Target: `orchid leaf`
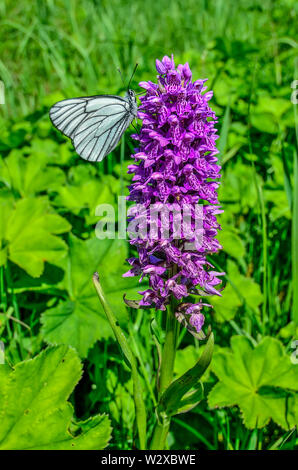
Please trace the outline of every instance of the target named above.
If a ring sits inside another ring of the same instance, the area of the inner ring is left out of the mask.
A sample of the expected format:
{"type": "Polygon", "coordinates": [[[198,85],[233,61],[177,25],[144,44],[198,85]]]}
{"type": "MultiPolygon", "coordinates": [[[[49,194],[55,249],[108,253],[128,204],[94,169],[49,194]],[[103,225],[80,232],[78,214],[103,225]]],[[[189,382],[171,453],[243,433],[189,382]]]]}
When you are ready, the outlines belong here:
{"type": "Polygon", "coordinates": [[[233,336],[231,342],[231,350],[224,349],[215,353],[212,365],[212,370],[220,380],[209,393],[208,400],[210,407],[239,406],[243,416],[244,424],[250,429],[261,428],[267,424],[271,419],[285,429],[291,428],[297,424],[297,413],[298,369],[297,365],[292,363],[281,342],[271,337],[266,337],[254,348],[247,337],[240,336],[233,336]]]}
{"type": "MultiPolygon", "coordinates": [[[[198,356],[202,354],[206,346],[201,341],[199,349],[192,345],[189,345],[184,348],[179,348],[176,352],[174,371],[175,377],[176,378],[183,375],[188,369],[192,367],[196,364],[198,360],[198,356]]],[[[207,381],[209,377],[210,373],[210,367],[204,373],[201,379],[203,383],[207,381]]],[[[217,346],[215,344],[214,351],[215,351],[217,346]]]]}
{"type": "Polygon", "coordinates": [[[180,414],[185,413],[191,410],[197,406],[204,397],[204,390],[203,386],[201,382],[199,382],[199,387],[196,389],[186,394],[181,401],[180,404],[179,408],[174,411],[175,414],[180,414]]]}
{"type": "MultiPolygon", "coordinates": [[[[173,381],[161,396],[158,407],[158,411],[161,416],[164,414],[167,416],[171,416],[177,413],[180,408],[184,406],[186,399],[186,404],[189,404],[187,400],[187,393],[191,391],[193,388],[197,389],[199,380],[207,369],[209,367],[212,357],[214,345],[214,338],[213,333],[211,333],[203,352],[196,364],[179,378],[173,381]]],[[[195,394],[195,402],[198,402],[198,398],[195,394]]]]}
{"type": "Polygon", "coordinates": [[[106,415],[97,415],[84,421],[75,421],[73,417],[73,407],[67,400],[73,389],[80,379],[82,372],[82,366],[76,352],[67,346],[50,347],[32,359],[19,363],[13,368],[0,366],[0,449],[19,450],[37,449],[64,450],[78,449],[93,450],[103,449],[107,445],[111,435],[110,422],[106,415]]]}

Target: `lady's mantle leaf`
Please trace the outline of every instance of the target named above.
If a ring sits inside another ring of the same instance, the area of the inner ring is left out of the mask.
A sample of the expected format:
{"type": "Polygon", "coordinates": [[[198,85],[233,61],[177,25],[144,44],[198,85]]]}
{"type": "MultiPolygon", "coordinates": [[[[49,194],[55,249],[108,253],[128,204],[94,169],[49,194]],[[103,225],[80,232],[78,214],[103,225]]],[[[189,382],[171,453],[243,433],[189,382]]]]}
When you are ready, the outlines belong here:
{"type": "Polygon", "coordinates": [[[1,208],[2,216],[0,219],[0,234],[1,264],[5,264],[7,258],[19,266],[32,276],[37,277],[41,275],[46,261],[56,265],[65,255],[67,251],[67,247],[64,241],[55,235],[69,231],[71,227],[69,223],[63,218],[51,210],[47,199],[41,198],[29,198],[17,201],[13,208],[11,202],[1,201],[1,208]]]}
{"type": "Polygon", "coordinates": [[[214,308],[216,316],[216,320],[220,322],[228,321],[234,318],[239,307],[245,304],[257,314],[258,314],[259,310],[258,308],[262,301],[263,297],[260,287],[252,278],[243,276],[240,272],[236,263],[231,260],[228,260],[227,267],[228,277],[227,275],[228,284],[225,290],[225,296],[221,297],[214,296],[210,301],[214,308]]]}
{"type": "Polygon", "coordinates": [[[86,181],[79,185],[72,185],[60,186],[57,192],[58,193],[53,203],[58,206],[66,209],[77,215],[81,215],[85,213],[86,221],[88,225],[94,224],[99,221],[99,216],[95,215],[95,208],[101,204],[112,204],[115,210],[115,197],[113,193],[113,190],[118,182],[115,178],[111,181],[106,178],[99,181],[95,179],[86,181]],[[97,191],[100,184],[101,191],[97,191]]]}
{"type": "Polygon", "coordinates": [[[254,349],[247,337],[239,336],[234,336],[231,341],[231,350],[223,350],[214,354],[212,369],[219,379],[219,381],[209,394],[208,399],[211,408],[238,405],[242,412],[245,425],[249,428],[264,427],[271,419],[284,428],[289,429],[297,424],[297,416],[298,366],[291,363],[290,357],[286,354],[282,345],[279,341],[270,337],[265,337],[254,349]]]}
{"type": "Polygon", "coordinates": [[[12,150],[6,159],[0,159],[0,181],[4,183],[7,187],[13,190],[23,197],[28,197],[45,191],[49,192],[55,189],[59,189],[63,184],[65,180],[64,172],[59,168],[52,166],[46,164],[50,161],[47,155],[40,152],[32,153],[31,149],[25,147],[23,150],[17,149],[12,150]],[[32,154],[28,157],[23,156],[22,153],[27,153],[28,151],[32,154]]]}
{"type": "Polygon", "coordinates": [[[74,387],[81,377],[82,367],[79,358],[74,350],[66,346],[60,346],[47,349],[33,359],[19,363],[12,369],[5,366],[0,366],[0,449],[18,450],[37,449],[59,450],[84,449],[88,450],[103,449],[109,441],[111,432],[109,418],[105,415],[97,415],[83,422],[73,422],[73,407],[67,400],[74,387]]]}
{"type": "Polygon", "coordinates": [[[113,335],[105,314],[100,304],[92,282],[92,277],[95,271],[99,272],[107,300],[120,324],[125,324],[127,320],[127,312],[123,299],[124,292],[130,297],[138,296],[137,291],[143,289],[135,278],[122,278],[120,273],[125,271],[124,261],[127,256],[127,243],[122,240],[99,240],[94,238],[84,242],[71,235],[69,241],[70,252],[67,262],[65,278],[62,287],[68,291],[69,300],[60,302],[57,307],[45,311],[42,316],[43,330],[44,339],[50,343],[64,343],[75,347],[81,356],[85,357],[89,349],[96,340],[109,337],[113,335]]]}

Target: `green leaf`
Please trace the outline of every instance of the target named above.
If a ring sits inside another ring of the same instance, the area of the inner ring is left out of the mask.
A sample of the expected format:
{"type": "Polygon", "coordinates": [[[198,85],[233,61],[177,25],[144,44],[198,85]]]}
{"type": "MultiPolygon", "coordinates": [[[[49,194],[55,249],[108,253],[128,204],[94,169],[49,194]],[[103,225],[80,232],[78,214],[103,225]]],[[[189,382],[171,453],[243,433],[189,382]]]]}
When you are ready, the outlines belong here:
{"type": "MultiPolygon", "coordinates": [[[[98,205],[105,204],[115,205],[115,197],[111,188],[111,185],[102,180],[93,179],[93,180],[85,182],[77,186],[73,185],[63,186],[59,188],[58,193],[54,201],[56,205],[63,207],[75,214],[80,216],[82,209],[88,209],[88,213],[86,217],[86,222],[89,224],[95,224],[99,219],[99,217],[95,215],[95,210],[98,205]]],[[[114,186],[117,181],[115,178],[111,177],[114,182],[114,186]]]]}
{"type": "Polygon", "coordinates": [[[131,428],[131,424],[134,419],[135,410],[133,398],[133,382],[131,378],[126,382],[122,384],[119,380],[118,374],[116,374],[113,370],[109,369],[107,371],[106,386],[110,396],[108,403],[109,413],[112,418],[120,424],[125,422],[125,426],[129,429],[131,428]]]}
{"type": "Polygon", "coordinates": [[[265,95],[260,97],[256,106],[254,106],[253,111],[251,117],[251,121],[253,126],[260,131],[272,134],[278,133],[279,128],[283,126],[288,123],[283,122],[282,116],[291,108],[291,104],[290,100],[281,98],[274,98],[265,95]]]}
{"type": "Polygon", "coordinates": [[[10,203],[1,201],[0,200],[2,216],[0,220],[0,232],[2,249],[5,250],[6,256],[2,254],[1,258],[3,263],[5,262],[7,257],[33,277],[37,277],[41,275],[44,269],[44,264],[46,261],[55,265],[66,255],[67,247],[64,241],[55,235],[69,231],[71,227],[69,223],[63,218],[52,211],[46,198],[29,198],[16,201],[14,208],[10,203]]]}
{"type": "Polygon", "coordinates": [[[258,306],[262,303],[263,297],[260,286],[251,278],[243,276],[240,272],[236,263],[228,259],[227,268],[228,273],[227,278],[228,282],[222,297],[212,297],[209,302],[213,305],[217,320],[221,322],[232,320],[238,311],[238,308],[244,304],[250,308],[257,314],[259,313],[258,306]]]}
{"type": "Polygon", "coordinates": [[[180,402],[180,406],[176,409],[175,414],[180,414],[185,413],[191,410],[197,406],[204,397],[204,390],[203,386],[201,382],[199,382],[199,388],[189,392],[189,393],[185,394],[181,401],[180,402]]]}
{"type": "Polygon", "coordinates": [[[251,122],[254,127],[258,130],[265,133],[276,134],[278,131],[278,122],[274,115],[269,112],[257,113],[259,112],[254,112],[251,116],[251,122]]]}
{"type": "Polygon", "coordinates": [[[227,167],[223,177],[223,181],[219,189],[219,200],[225,202],[229,202],[229,206],[230,212],[235,213],[241,212],[242,213],[247,213],[249,208],[253,208],[256,209],[257,197],[257,192],[255,183],[255,179],[260,180],[259,175],[255,175],[255,169],[249,165],[246,165],[239,161],[232,167],[227,167]]]}
{"type": "Polygon", "coordinates": [[[198,385],[200,379],[209,366],[212,358],[214,343],[214,338],[213,333],[211,333],[203,352],[196,364],[179,378],[173,381],[161,396],[158,406],[158,411],[161,417],[164,413],[168,417],[176,414],[182,410],[185,406],[197,403],[202,398],[199,398],[198,385]],[[196,392],[194,393],[190,393],[192,388],[195,388],[196,392]]]}
{"type": "Polygon", "coordinates": [[[217,237],[219,242],[223,247],[223,250],[231,256],[235,258],[240,259],[245,255],[245,247],[243,242],[239,236],[235,233],[230,230],[224,228],[221,232],[220,230],[217,237]]]}
{"type": "Polygon", "coordinates": [[[272,203],[273,207],[270,210],[269,214],[269,218],[274,221],[281,217],[285,217],[289,219],[291,218],[291,214],[289,205],[286,193],[284,190],[272,190],[264,189],[264,195],[266,203],[272,203]]]}
{"type": "MultiPolygon", "coordinates": [[[[196,364],[198,360],[198,356],[202,354],[206,346],[207,345],[200,343],[199,349],[192,345],[189,345],[182,349],[178,349],[176,353],[174,370],[175,378],[181,376],[196,364]]],[[[204,382],[207,381],[209,376],[209,368],[204,374],[200,381],[204,382]]]]}
{"type": "Polygon", "coordinates": [[[257,104],[254,108],[255,111],[260,113],[265,112],[271,113],[277,120],[280,120],[283,114],[291,108],[291,104],[290,100],[282,98],[273,98],[268,95],[260,96],[257,104]]]}
{"type": "Polygon", "coordinates": [[[96,340],[112,336],[112,331],[103,309],[100,305],[92,281],[92,277],[95,271],[99,271],[107,299],[120,324],[125,325],[128,320],[127,310],[123,301],[123,294],[127,293],[128,297],[139,297],[137,291],[143,289],[136,278],[123,278],[122,274],[127,268],[124,264],[127,253],[127,243],[123,240],[100,240],[94,238],[87,241],[83,241],[71,235],[69,239],[69,256],[65,263],[65,278],[60,287],[66,289],[69,294],[69,300],[61,301],[58,306],[47,310],[42,315],[41,320],[43,324],[42,331],[45,340],[52,344],[63,343],[68,344],[76,348],[81,357],[85,357],[96,340]]]}
{"type": "Polygon", "coordinates": [[[12,369],[0,365],[0,449],[19,450],[37,449],[60,450],[82,449],[89,450],[103,449],[108,443],[111,432],[109,418],[105,415],[97,415],[85,421],[79,422],[74,421],[73,414],[73,407],[67,400],[74,387],[81,378],[82,368],[79,358],[74,350],[66,346],[60,346],[47,349],[33,359],[19,363],[12,369]]]}
{"type": "Polygon", "coordinates": [[[211,391],[208,397],[209,406],[212,408],[238,405],[241,410],[245,426],[251,429],[256,427],[261,428],[267,424],[271,419],[285,429],[291,428],[297,424],[297,401],[298,381],[298,370],[297,365],[292,364],[289,355],[286,354],[282,344],[274,338],[266,337],[254,348],[246,337],[240,336],[233,336],[231,342],[231,350],[225,349],[214,354],[214,359],[212,363],[212,370],[220,380],[211,391]]]}
{"type": "Polygon", "coordinates": [[[180,376],[184,374],[189,368],[194,366],[198,359],[198,355],[201,353],[202,345],[198,348],[192,345],[189,345],[185,347],[185,348],[177,350],[175,360],[174,373],[176,376],[180,376]]]}
{"type": "Polygon", "coordinates": [[[129,343],[126,338],[121,328],[118,323],[114,313],[111,309],[107,301],[101,285],[99,281],[98,273],[95,273],[93,277],[93,282],[101,305],[104,310],[111,327],[121,350],[124,356],[128,362],[131,368],[131,374],[133,382],[133,389],[135,408],[136,420],[140,444],[140,449],[142,450],[146,449],[146,410],[143,396],[143,392],[138,369],[136,358],[130,347],[129,343]]]}
{"type": "Polygon", "coordinates": [[[225,110],[225,112],[222,124],[219,141],[218,140],[219,160],[222,161],[227,144],[228,135],[230,124],[230,106],[228,105],[225,110]]]}
{"type": "MultiPolygon", "coordinates": [[[[34,138],[31,142],[31,146],[25,149],[31,155],[36,155],[40,158],[41,157],[45,157],[51,165],[55,165],[64,167],[68,165],[74,156],[74,152],[72,144],[70,140],[65,140],[65,143],[59,143],[59,144],[52,139],[38,138],[34,138]]],[[[53,128],[51,124],[51,129],[53,128]]],[[[59,133],[59,138],[61,135],[59,133]]]]}
{"type": "Polygon", "coordinates": [[[26,158],[22,154],[19,149],[12,151],[7,159],[0,159],[0,180],[8,187],[18,192],[20,196],[25,197],[32,196],[41,192],[54,190],[60,188],[65,180],[64,172],[59,168],[47,165],[49,159],[48,159],[47,155],[36,153],[26,158]]]}

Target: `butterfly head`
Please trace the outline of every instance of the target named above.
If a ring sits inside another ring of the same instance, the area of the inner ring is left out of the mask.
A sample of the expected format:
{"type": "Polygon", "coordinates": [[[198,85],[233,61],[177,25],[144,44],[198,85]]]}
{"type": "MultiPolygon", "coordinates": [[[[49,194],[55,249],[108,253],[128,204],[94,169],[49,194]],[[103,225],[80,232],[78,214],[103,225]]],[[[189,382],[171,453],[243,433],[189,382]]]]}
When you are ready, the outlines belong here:
{"type": "Polygon", "coordinates": [[[129,99],[130,100],[133,102],[136,102],[136,96],[135,92],[131,89],[128,89],[126,93],[126,95],[129,99]]]}
{"type": "Polygon", "coordinates": [[[136,95],[134,91],[130,89],[128,89],[125,96],[128,101],[130,106],[130,110],[132,114],[136,117],[137,115],[137,104],[136,95]]]}

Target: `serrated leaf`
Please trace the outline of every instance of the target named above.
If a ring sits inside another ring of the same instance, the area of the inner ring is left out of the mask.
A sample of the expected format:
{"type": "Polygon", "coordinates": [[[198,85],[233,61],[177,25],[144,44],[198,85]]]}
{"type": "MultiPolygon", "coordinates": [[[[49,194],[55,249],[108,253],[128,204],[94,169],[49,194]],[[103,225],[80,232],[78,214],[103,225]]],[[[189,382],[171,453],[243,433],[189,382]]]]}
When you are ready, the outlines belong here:
{"type": "MultiPolygon", "coordinates": [[[[19,149],[11,151],[10,155],[5,160],[0,158],[0,180],[8,187],[18,192],[21,197],[29,197],[44,191],[48,191],[60,188],[65,180],[64,172],[59,168],[47,165],[49,160],[47,155],[39,153],[34,153],[28,157],[23,156],[19,149]]],[[[28,149],[29,153],[32,149],[28,149]]]]}
{"type": "Polygon", "coordinates": [[[227,268],[228,276],[228,284],[225,289],[223,297],[212,297],[209,302],[213,305],[217,320],[221,322],[233,319],[237,312],[238,308],[245,303],[249,307],[257,314],[259,305],[262,303],[263,297],[260,286],[252,278],[244,276],[240,273],[239,269],[236,263],[228,259],[227,268]]]}
{"type": "Polygon", "coordinates": [[[66,274],[61,287],[68,291],[70,299],[59,303],[57,307],[46,310],[42,315],[41,320],[43,324],[42,333],[46,341],[50,343],[65,343],[74,346],[82,357],[86,356],[89,348],[93,345],[96,340],[113,336],[112,332],[103,309],[98,300],[92,281],[92,277],[95,271],[99,271],[101,280],[108,302],[121,325],[125,325],[128,320],[127,311],[122,295],[126,292],[129,297],[140,297],[136,292],[143,289],[135,278],[122,278],[121,274],[125,272],[126,268],[124,264],[127,256],[127,243],[123,240],[99,240],[94,238],[87,241],[83,241],[71,235],[69,241],[69,257],[65,264],[66,274]]]}
{"type": "Polygon", "coordinates": [[[124,422],[128,428],[129,428],[134,419],[134,415],[135,411],[134,409],[133,392],[133,382],[131,378],[126,382],[122,384],[119,380],[119,378],[112,369],[108,369],[106,383],[107,389],[110,395],[110,399],[108,403],[109,410],[110,416],[114,419],[119,423],[124,422]]]}
{"type": "Polygon", "coordinates": [[[0,449],[19,450],[38,449],[57,450],[86,449],[84,450],[102,449],[106,446],[110,438],[110,423],[108,417],[104,415],[98,415],[82,422],[74,422],[73,417],[73,407],[67,400],[74,387],[80,379],[82,372],[82,367],[76,352],[67,346],[59,346],[46,349],[33,359],[19,363],[12,369],[0,365],[0,449]]]}
{"type": "MultiPolygon", "coordinates": [[[[67,247],[64,241],[55,235],[69,231],[71,226],[64,218],[53,212],[46,198],[28,198],[19,200],[15,203],[14,207],[9,203],[1,201],[1,210],[4,214],[0,220],[0,230],[2,249],[6,249],[6,256],[33,277],[37,277],[41,275],[44,269],[44,264],[46,261],[55,265],[66,255],[67,247]]],[[[1,261],[5,262],[4,255],[1,261]]]]}
{"type": "Polygon", "coordinates": [[[71,185],[63,186],[58,189],[58,194],[54,201],[56,205],[63,207],[75,214],[79,215],[82,209],[88,209],[89,213],[86,217],[86,223],[91,224],[96,223],[99,219],[99,217],[95,215],[95,210],[98,205],[105,204],[115,205],[115,197],[111,189],[110,184],[107,184],[105,180],[98,180],[94,179],[82,183],[79,185],[71,185]]]}
{"type": "Polygon", "coordinates": [[[252,429],[256,427],[261,428],[267,424],[271,419],[285,429],[291,428],[297,424],[298,366],[291,363],[290,357],[286,354],[282,343],[272,337],[265,337],[256,347],[252,346],[248,338],[241,336],[233,336],[231,342],[231,350],[225,349],[214,354],[212,369],[219,380],[209,394],[208,399],[210,408],[239,405],[243,415],[244,423],[248,428],[252,429]]]}

